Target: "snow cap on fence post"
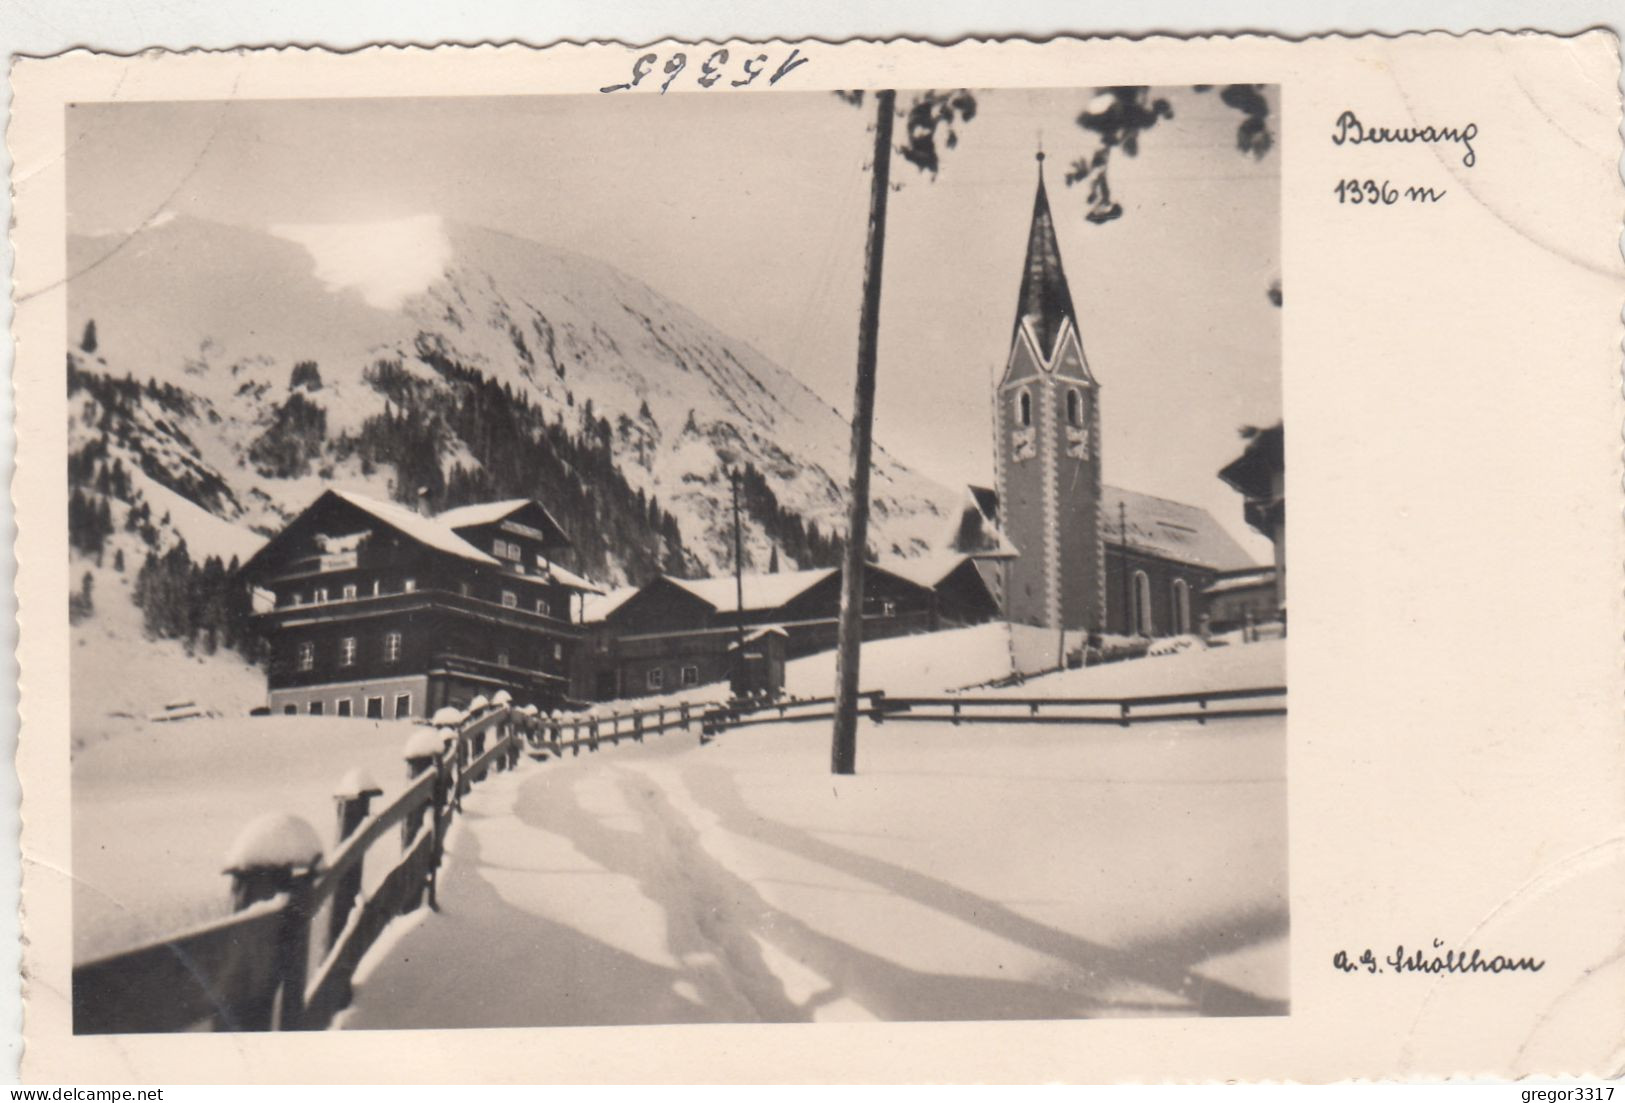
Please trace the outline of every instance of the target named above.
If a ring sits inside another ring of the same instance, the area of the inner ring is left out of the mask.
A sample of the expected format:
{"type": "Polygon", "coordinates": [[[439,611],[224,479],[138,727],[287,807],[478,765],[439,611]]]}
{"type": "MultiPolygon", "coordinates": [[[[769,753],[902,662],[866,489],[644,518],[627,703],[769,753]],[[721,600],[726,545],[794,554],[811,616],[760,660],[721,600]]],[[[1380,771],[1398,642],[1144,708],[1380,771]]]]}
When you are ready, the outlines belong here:
{"type": "Polygon", "coordinates": [[[461,725],[466,717],[464,712],[452,706],[443,706],[434,713],[430,722],[435,727],[441,728],[450,727],[454,728],[461,725]]]}
{"type": "Polygon", "coordinates": [[[251,904],[290,890],[297,876],[313,871],[319,865],[323,849],[315,830],[303,819],[287,814],[272,813],[260,817],[248,824],[237,836],[226,857],[224,872],[232,878],[233,909],[241,910],[251,904]]]}
{"type": "Polygon", "coordinates": [[[468,714],[471,715],[478,713],[490,707],[491,702],[485,695],[481,694],[476,696],[470,703],[468,709],[468,714]]]}
{"type": "Polygon", "coordinates": [[[409,778],[416,778],[432,767],[444,748],[447,730],[432,728],[417,728],[403,746],[401,753],[407,764],[409,778]]]}
{"type": "Polygon", "coordinates": [[[512,701],[512,696],[510,692],[505,689],[500,689],[492,697],[490,703],[497,706],[509,705],[512,701]]]}
{"type": "Polygon", "coordinates": [[[333,796],[340,799],[351,799],[381,795],[383,791],[381,787],[365,769],[357,767],[348,771],[334,789],[333,796]]]}

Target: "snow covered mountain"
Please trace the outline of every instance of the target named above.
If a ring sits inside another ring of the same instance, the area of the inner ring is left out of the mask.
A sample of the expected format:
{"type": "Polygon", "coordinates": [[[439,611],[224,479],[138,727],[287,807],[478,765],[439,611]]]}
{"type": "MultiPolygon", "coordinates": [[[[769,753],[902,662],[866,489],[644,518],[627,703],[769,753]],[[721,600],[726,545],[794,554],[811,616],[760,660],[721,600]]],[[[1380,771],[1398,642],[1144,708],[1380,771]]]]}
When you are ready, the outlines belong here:
{"type": "MultiPolygon", "coordinates": [[[[745,516],[747,556],[760,569],[777,549],[783,567],[798,566],[843,528],[849,430],[841,417],[792,375],[637,280],[606,264],[495,231],[434,221],[439,274],[426,288],[393,302],[333,279],[304,245],[269,232],[166,215],[132,235],[69,239],[71,365],[89,387],[71,403],[73,449],[104,438],[108,456],[244,531],[271,532],[331,484],[409,501],[418,485],[430,485],[444,506],[491,488],[558,499],[577,543],[611,531],[620,537],[582,550],[581,566],[619,584],[658,566],[708,574],[731,564],[727,464],[750,465],[758,475],[745,516]],[[114,397],[111,382],[128,378],[146,386],[114,397]],[[512,485],[537,471],[551,481],[533,488],[512,485]],[[508,464],[513,447],[538,455],[508,464]],[[824,544],[804,539],[813,525],[824,544]]],[[[871,540],[879,553],[912,553],[943,543],[960,497],[877,450],[871,540]]]]}

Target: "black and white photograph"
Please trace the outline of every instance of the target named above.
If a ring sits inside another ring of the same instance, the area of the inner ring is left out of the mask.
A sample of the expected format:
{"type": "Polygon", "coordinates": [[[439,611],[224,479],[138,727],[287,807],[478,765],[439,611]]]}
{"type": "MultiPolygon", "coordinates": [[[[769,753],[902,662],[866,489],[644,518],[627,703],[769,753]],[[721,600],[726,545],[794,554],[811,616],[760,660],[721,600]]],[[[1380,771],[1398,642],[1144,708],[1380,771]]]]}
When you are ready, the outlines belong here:
{"type": "Polygon", "coordinates": [[[1272,83],[794,91],[801,52],[780,43],[753,59],[629,51],[623,87],[572,94],[76,102],[65,117],[73,1030],[78,1033],[1283,1016],[1290,1014],[1281,89],[1272,83]],[[786,89],[754,96],[643,88],[692,81],[782,81],[786,89]]]}

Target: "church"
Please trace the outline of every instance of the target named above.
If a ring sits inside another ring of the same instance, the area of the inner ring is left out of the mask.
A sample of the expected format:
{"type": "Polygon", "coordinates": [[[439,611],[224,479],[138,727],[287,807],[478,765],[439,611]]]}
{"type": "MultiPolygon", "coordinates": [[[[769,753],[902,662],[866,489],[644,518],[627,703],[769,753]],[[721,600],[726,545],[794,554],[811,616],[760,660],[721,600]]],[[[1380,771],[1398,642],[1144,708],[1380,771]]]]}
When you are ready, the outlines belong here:
{"type": "Polygon", "coordinates": [[[1129,636],[1167,636],[1203,630],[1208,589],[1223,577],[1259,569],[1253,559],[1205,509],[1104,484],[1101,463],[1102,389],[1085,354],[1044,184],[1041,152],[1038,183],[1009,351],[994,397],[996,492],[971,488],[980,515],[1019,554],[983,563],[1007,619],[1018,624],[1129,636]]]}

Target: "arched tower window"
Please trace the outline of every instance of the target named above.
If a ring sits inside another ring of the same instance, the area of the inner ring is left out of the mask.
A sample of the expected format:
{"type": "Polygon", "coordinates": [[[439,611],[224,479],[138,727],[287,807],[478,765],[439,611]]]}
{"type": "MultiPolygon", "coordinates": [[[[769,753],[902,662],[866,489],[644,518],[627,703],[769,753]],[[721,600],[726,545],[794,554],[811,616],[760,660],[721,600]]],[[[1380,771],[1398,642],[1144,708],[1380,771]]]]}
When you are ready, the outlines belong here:
{"type": "Polygon", "coordinates": [[[1071,387],[1067,392],[1066,408],[1067,412],[1067,421],[1070,426],[1077,427],[1081,425],[1082,413],[1081,395],[1077,389],[1071,387]]]}
{"type": "Polygon", "coordinates": [[[1143,571],[1136,571],[1133,577],[1133,594],[1134,598],[1133,621],[1135,634],[1149,637],[1155,632],[1151,604],[1151,589],[1148,575],[1143,571]]]}
{"type": "Polygon", "coordinates": [[[1191,622],[1189,588],[1184,579],[1176,578],[1172,584],[1172,604],[1175,635],[1189,634],[1191,622]]]}
{"type": "Polygon", "coordinates": [[[1019,392],[1018,405],[1020,426],[1027,427],[1032,424],[1032,399],[1029,391],[1024,389],[1019,392]]]}

